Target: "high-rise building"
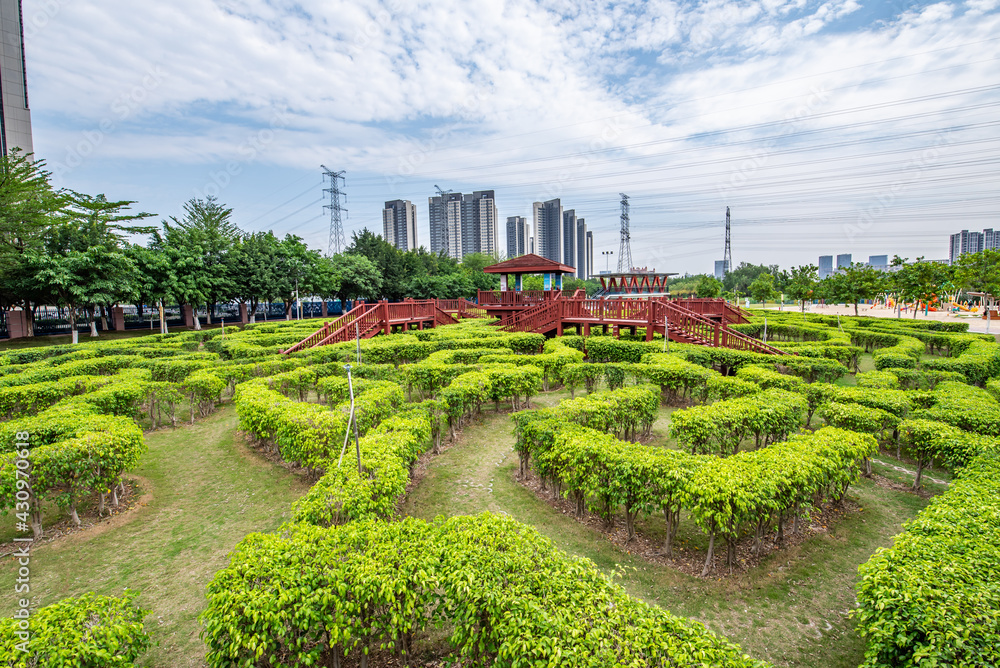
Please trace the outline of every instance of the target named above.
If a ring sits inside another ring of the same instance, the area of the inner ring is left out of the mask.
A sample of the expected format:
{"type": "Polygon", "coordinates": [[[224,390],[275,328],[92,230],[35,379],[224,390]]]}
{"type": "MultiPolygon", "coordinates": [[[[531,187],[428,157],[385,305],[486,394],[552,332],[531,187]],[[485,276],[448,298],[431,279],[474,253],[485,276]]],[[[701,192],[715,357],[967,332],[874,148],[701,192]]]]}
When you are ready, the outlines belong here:
{"type": "Polygon", "coordinates": [[[556,198],[545,202],[533,202],[533,227],[535,235],[535,253],[548,259],[558,262],[563,262],[563,211],[560,199],[556,198]]]}
{"type": "Polygon", "coordinates": [[[530,229],[527,220],[521,216],[509,216],[506,225],[507,253],[508,259],[520,256],[530,252],[530,229]]]}
{"type": "Polygon", "coordinates": [[[889,268],[888,255],[878,255],[876,256],[870,256],[868,262],[868,266],[879,271],[888,271],[889,268]]]}
{"type": "Polygon", "coordinates": [[[714,263],[714,275],[716,279],[720,281],[724,280],[725,276],[728,272],[728,263],[724,260],[716,260],[714,263]]]}
{"type": "Polygon", "coordinates": [[[458,260],[462,259],[462,193],[445,193],[441,195],[429,198],[429,217],[430,249],[432,253],[437,254],[443,252],[448,256],[458,260]]]}
{"type": "Polygon", "coordinates": [[[818,276],[820,280],[827,278],[833,274],[833,255],[826,255],[824,256],[819,256],[818,263],[818,276]]]}
{"type": "Polygon", "coordinates": [[[471,194],[453,193],[445,193],[428,199],[431,252],[436,253],[443,252],[450,257],[460,261],[468,254],[479,253],[494,255],[498,252],[498,214],[493,190],[476,191],[471,194]]]}
{"type": "Polygon", "coordinates": [[[415,250],[418,246],[416,227],[416,207],[408,200],[386,201],[383,211],[383,238],[398,249],[405,251],[415,250]]]}
{"type": "Polygon", "coordinates": [[[575,265],[577,270],[576,277],[584,281],[590,275],[591,267],[588,261],[588,231],[584,218],[576,218],[576,263],[575,265]]]}
{"type": "Polygon", "coordinates": [[[992,228],[981,233],[963,230],[959,233],[950,235],[949,263],[954,264],[960,255],[968,253],[975,253],[979,252],[985,248],[996,247],[997,240],[992,228]],[[986,232],[989,232],[988,242],[992,245],[987,247],[987,237],[986,232]]]}
{"type": "Polygon", "coordinates": [[[836,268],[838,269],[849,268],[852,263],[852,254],[840,254],[836,256],[836,268]]]}
{"type": "Polygon", "coordinates": [[[498,244],[498,214],[493,190],[474,191],[471,195],[463,195],[462,218],[462,257],[472,253],[481,253],[492,256],[496,255],[499,249],[498,244]]]}
{"type": "Polygon", "coordinates": [[[578,267],[577,262],[577,220],[574,209],[570,209],[563,212],[563,228],[562,233],[563,239],[562,262],[569,265],[578,267]]]}
{"type": "Polygon", "coordinates": [[[587,262],[586,266],[587,270],[587,275],[583,278],[588,278],[594,274],[594,267],[593,252],[594,248],[593,239],[593,231],[586,231],[586,254],[587,262]]]}
{"type": "Polygon", "coordinates": [[[24,33],[20,0],[0,0],[0,147],[4,154],[15,148],[21,149],[23,153],[33,153],[33,145],[27,87],[23,38],[24,33]]]}
{"type": "Polygon", "coordinates": [[[994,250],[1000,249],[1000,231],[996,232],[991,228],[988,228],[983,230],[983,241],[981,250],[991,249],[994,250]]]}

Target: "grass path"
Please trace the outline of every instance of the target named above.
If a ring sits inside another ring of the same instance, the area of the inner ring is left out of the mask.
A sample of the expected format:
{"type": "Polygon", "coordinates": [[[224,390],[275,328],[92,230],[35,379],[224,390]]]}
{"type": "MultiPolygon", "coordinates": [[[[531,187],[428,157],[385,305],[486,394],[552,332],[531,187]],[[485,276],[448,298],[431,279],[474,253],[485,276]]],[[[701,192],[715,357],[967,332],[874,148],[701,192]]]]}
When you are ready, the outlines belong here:
{"type": "MultiPolygon", "coordinates": [[[[34,549],[31,564],[32,603],[39,606],[88,591],[111,595],[128,588],[141,591],[140,605],[153,611],[145,622],[154,643],[141,665],[169,668],[203,666],[204,647],[199,637],[197,617],[204,606],[204,590],[216,571],[227,565],[229,552],[247,533],[273,530],[290,516],[290,504],[308,489],[308,484],[246,449],[235,436],[237,421],[234,407],[228,406],[198,424],[147,434],[149,450],[135,473],[149,502],[120,517],[117,526],[102,525],[34,549]]],[[[2,581],[13,582],[15,563],[6,559],[0,568],[2,581]]],[[[0,614],[11,614],[12,597],[4,597],[0,614]]]]}
{"type": "MultiPolygon", "coordinates": [[[[533,526],[567,552],[590,558],[609,574],[615,574],[630,593],[682,616],[697,619],[741,645],[752,656],[780,666],[809,666],[817,668],[855,668],[862,660],[863,644],[846,614],[853,606],[857,569],[878,547],[890,545],[902,522],[916,514],[927,502],[915,495],[883,489],[866,480],[853,487],[850,495],[863,509],[824,533],[767,558],[760,566],[741,576],[716,580],[695,578],[665,567],[655,566],[614,546],[597,532],[556,511],[514,480],[517,464],[509,416],[486,412],[475,424],[466,428],[454,445],[429,462],[426,474],[404,503],[404,513],[425,519],[486,511],[502,512],[533,526]]],[[[549,405],[564,397],[559,392],[537,398],[538,405],[549,405]]],[[[703,538],[695,528],[685,536],[694,547],[703,538]]],[[[640,525],[652,533],[657,532],[656,517],[640,525]]]]}

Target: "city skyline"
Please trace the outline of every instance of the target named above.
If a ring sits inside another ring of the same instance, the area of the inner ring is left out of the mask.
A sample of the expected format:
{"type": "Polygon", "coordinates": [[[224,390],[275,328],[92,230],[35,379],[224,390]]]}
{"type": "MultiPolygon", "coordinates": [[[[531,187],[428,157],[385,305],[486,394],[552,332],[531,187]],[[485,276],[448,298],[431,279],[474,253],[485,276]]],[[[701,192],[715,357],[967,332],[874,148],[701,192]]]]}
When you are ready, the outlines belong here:
{"type": "MultiPolygon", "coordinates": [[[[986,108],[1000,97],[991,63],[1000,55],[1000,8],[994,0],[908,5],[810,2],[745,12],[720,24],[696,4],[614,3],[565,9],[526,0],[513,13],[445,1],[434,8],[460,30],[453,40],[440,40],[436,23],[418,19],[427,8],[362,0],[349,13],[317,0],[304,0],[298,10],[251,0],[238,12],[196,0],[155,7],[116,0],[26,4],[24,35],[34,148],[52,172],[55,186],[131,199],[160,218],[177,215],[190,197],[219,196],[246,229],[298,234],[315,247],[326,247],[327,223],[316,165],[347,171],[345,237],[366,228],[378,231],[385,200],[423,201],[435,184],[468,193],[488,182],[502,202],[500,215],[529,215],[533,202],[560,198],[583,212],[600,250],[617,248],[618,192],[630,193],[634,264],[685,272],[706,271],[723,247],[722,213],[733,206],[733,262],[805,264],[831,246],[864,258],[891,244],[902,257],[947,257],[939,227],[995,228],[993,136],[986,108]],[[530,56],[517,52],[509,35],[530,35],[539,48],[530,56]],[[177,35],[184,35],[188,49],[177,50],[177,35]]],[[[428,222],[418,206],[418,239],[429,241],[428,222]]]]}

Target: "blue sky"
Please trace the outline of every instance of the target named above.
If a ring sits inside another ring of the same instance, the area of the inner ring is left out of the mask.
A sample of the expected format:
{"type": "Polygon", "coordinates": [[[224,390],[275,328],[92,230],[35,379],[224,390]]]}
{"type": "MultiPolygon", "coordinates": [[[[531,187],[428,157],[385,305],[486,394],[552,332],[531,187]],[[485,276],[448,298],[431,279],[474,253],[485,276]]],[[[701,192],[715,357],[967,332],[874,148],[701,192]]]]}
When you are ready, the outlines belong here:
{"type": "Polygon", "coordinates": [[[722,253],[724,208],[733,209],[733,260],[796,265],[830,254],[946,257],[949,232],[998,226],[1000,137],[996,119],[1000,96],[1000,0],[932,3],[792,0],[678,2],[460,1],[179,0],[169,3],[116,0],[24,0],[27,62],[36,154],[47,161],[58,186],[137,201],[139,209],[170,217],[191,197],[218,194],[244,229],[297,233],[315,247],[326,248],[328,217],[324,212],[320,164],[347,172],[347,233],[366,227],[381,232],[381,208],[386,199],[406,198],[417,204],[419,241],[427,242],[427,203],[435,185],[458,191],[495,189],[500,216],[531,215],[531,202],[558,196],[594,229],[596,250],[618,250],[618,192],[631,196],[634,262],[665,271],[707,272],[722,253]]]}

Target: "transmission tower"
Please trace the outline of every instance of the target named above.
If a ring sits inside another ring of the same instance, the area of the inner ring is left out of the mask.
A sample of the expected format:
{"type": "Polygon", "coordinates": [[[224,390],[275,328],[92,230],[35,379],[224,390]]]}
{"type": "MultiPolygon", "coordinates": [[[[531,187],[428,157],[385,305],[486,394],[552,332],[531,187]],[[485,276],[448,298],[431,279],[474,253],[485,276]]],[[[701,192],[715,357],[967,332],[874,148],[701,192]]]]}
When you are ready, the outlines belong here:
{"type": "Polygon", "coordinates": [[[731,244],[731,229],[730,210],[727,205],[726,214],[725,239],[725,244],[723,262],[723,269],[724,273],[729,273],[732,269],[731,244]]]}
{"type": "Polygon", "coordinates": [[[624,193],[620,193],[621,201],[621,207],[620,248],[618,262],[618,273],[627,273],[631,272],[632,266],[632,259],[630,243],[629,218],[629,197],[624,193]]]}
{"type": "Polygon", "coordinates": [[[346,202],[346,193],[341,188],[341,180],[346,185],[344,175],[345,171],[334,172],[322,164],[324,182],[328,177],[330,181],[330,187],[322,191],[330,194],[330,204],[324,205],[324,209],[330,209],[331,214],[328,245],[328,255],[340,254],[346,246],[343,224],[342,215],[347,213],[347,209],[342,207],[340,201],[340,196],[343,194],[346,202]]]}

